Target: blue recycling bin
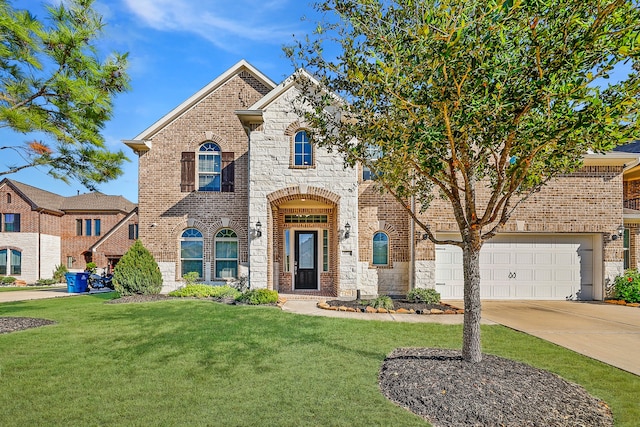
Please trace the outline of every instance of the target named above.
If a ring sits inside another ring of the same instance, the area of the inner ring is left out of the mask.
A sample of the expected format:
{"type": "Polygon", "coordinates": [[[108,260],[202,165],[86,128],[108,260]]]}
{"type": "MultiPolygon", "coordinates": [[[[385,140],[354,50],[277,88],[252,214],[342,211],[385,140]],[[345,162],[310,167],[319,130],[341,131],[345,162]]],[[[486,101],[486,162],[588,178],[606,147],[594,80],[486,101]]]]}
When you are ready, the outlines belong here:
{"type": "Polygon", "coordinates": [[[88,273],[66,273],[65,275],[67,283],[67,289],[68,293],[79,293],[86,292],[88,288],[88,273]]]}

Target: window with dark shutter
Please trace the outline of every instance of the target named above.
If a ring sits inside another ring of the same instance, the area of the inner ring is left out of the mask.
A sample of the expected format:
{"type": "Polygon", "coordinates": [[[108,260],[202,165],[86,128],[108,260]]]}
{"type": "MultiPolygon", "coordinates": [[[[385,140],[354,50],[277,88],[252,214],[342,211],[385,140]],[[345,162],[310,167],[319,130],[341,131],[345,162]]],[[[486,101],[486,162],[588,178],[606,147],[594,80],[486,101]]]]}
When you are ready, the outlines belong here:
{"type": "Polygon", "coordinates": [[[195,152],[182,152],[181,163],[181,192],[190,192],[195,190],[195,152]]]}
{"type": "Polygon", "coordinates": [[[234,173],[235,165],[235,157],[234,152],[221,152],[222,170],[222,179],[221,192],[234,192],[234,185],[235,171],[234,173]]]}

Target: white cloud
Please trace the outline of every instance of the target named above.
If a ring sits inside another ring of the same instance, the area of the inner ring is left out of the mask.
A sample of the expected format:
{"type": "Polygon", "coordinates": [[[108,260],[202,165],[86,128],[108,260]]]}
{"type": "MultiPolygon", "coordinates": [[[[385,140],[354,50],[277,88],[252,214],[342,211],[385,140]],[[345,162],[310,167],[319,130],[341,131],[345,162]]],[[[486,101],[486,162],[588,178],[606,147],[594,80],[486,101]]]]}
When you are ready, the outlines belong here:
{"type": "Polygon", "coordinates": [[[286,16],[288,0],[259,1],[255,0],[238,0],[234,1],[224,0],[123,0],[125,4],[141,24],[163,31],[176,31],[193,33],[221,48],[231,50],[238,41],[255,41],[278,44],[288,39],[299,23],[297,17],[289,19],[286,16]]]}

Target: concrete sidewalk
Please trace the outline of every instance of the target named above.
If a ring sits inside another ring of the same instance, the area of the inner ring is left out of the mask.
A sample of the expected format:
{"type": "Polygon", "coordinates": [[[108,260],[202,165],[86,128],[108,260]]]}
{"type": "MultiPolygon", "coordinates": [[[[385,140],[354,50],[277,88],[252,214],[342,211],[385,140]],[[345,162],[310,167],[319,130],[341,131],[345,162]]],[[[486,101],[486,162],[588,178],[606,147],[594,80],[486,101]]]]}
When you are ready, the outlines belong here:
{"type": "Polygon", "coordinates": [[[90,294],[106,292],[111,291],[97,290],[91,290],[88,294],[87,292],[81,293],[71,293],[67,292],[67,285],[62,286],[53,286],[49,289],[33,290],[29,290],[26,287],[25,290],[5,292],[0,292],[0,303],[7,302],[23,301],[32,300],[65,297],[90,294]]]}
{"type": "MultiPolygon", "coordinates": [[[[286,303],[282,306],[283,311],[307,315],[328,317],[367,320],[391,321],[415,323],[462,324],[464,316],[460,314],[432,314],[428,315],[408,314],[397,314],[367,313],[325,310],[317,307],[317,302],[324,299],[319,297],[318,300],[312,299],[299,300],[297,299],[287,299],[286,303]]],[[[482,324],[496,324],[487,319],[483,319],[482,324]]],[[[453,304],[457,307],[462,307],[461,305],[453,304]]],[[[288,296],[284,295],[285,299],[288,296]]]]}

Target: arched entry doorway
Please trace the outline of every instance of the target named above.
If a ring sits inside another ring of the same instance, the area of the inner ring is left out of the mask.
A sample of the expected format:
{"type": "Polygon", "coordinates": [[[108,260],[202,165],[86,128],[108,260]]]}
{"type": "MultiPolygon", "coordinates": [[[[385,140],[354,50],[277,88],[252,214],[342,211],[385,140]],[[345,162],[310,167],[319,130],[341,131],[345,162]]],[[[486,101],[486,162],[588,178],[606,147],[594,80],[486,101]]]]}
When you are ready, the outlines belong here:
{"type": "Polygon", "coordinates": [[[281,293],[332,296],[337,296],[339,281],[339,240],[337,221],[339,196],[324,190],[309,187],[303,194],[297,188],[271,194],[269,198],[271,210],[271,221],[273,230],[270,255],[274,288],[281,293]]]}

